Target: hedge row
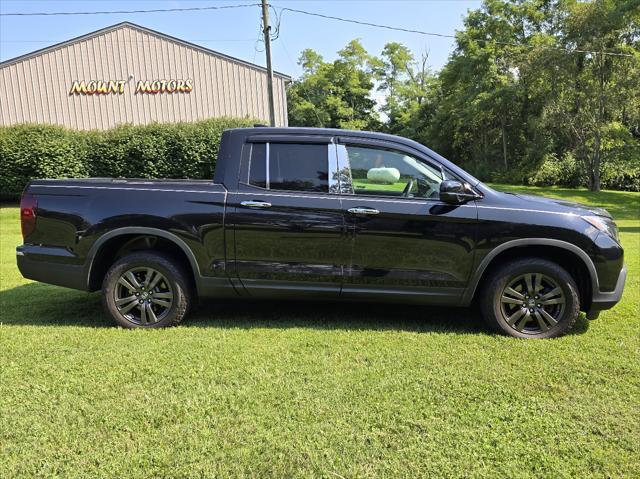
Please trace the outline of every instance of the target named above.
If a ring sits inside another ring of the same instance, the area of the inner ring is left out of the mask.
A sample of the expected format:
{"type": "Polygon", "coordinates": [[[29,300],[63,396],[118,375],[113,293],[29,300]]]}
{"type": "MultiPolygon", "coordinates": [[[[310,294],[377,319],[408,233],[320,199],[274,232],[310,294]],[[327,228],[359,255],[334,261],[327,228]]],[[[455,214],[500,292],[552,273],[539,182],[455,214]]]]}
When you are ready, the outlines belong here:
{"type": "MultiPolygon", "coordinates": [[[[28,181],[35,178],[96,177],[159,178],[212,179],[222,131],[229,128],[251,126],[255,121],[248,119],[219,118],[194,123],[156,124],[145,126],[122,126],[106,131],[76,131],[49,125],[20,125],[0,128],[0,199],[17,199],[28,181]]],[[[616,142],[610,140],[605,152],[606,162],[602,172],[602,188],[640,191],[640,146],[631,142],[617,142],[625,145],[632,144],[634,148],[618,147],[616,142]]],[[[526,184],[576,186],[585,185],[586,175],[571,154],[558,158],[549,155],[530,177],[520,177],[511,173],[493,180],[512,182],[516,180],[526,184]]]]}
{"type": "Polygon", "coordinates": [[[219,118],[194,123],[156,124],[145,126],[124,125],[107,131],[76,131],[53,125],[20,125],[0,128],[0,191],[4,199],[13,199],[19,196],[30,179],[40,178],[96,177],[162,178],[181,178],[208,179],[212,178],[222,131],[229,128],[252,126],[255,122],[248,119],[219,118]]]}

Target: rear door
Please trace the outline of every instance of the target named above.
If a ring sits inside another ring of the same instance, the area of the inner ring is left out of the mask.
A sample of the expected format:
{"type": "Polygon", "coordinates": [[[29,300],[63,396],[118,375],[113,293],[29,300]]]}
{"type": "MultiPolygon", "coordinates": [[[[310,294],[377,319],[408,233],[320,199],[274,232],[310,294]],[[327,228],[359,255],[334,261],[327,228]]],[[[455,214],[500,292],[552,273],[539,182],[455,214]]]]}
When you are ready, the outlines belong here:
{"type": "Polygon", "coordinates": [[[252,296],[260,297],[297,296],[338,297],[345,268],[349,260],[350,243],[347,239],[340,197],[329,192],[329,162],[336,162],[331,138],[317,137],[272,138],[260,136],[249,141],[243,149],[243,158],[238,191],[229,194],[227,223],[234,231],[234,259],[232,268],[247,292],[252,296]]]}
{"type": "Polygon", "coordinates": [[[343,286],[342,295],[349,298],[399,298],[421,302],[450,304],[462,295],[472,269],[477,219],[476,204],[452,205],[439,201],[439,185],[449,174],[439,164],[411,149],[392,143],[341,138],[337,148],[339,170],[347,173],[341,176],[346,187],[340,189],[347,227],[352,239],[352,255],[343,286]]]}

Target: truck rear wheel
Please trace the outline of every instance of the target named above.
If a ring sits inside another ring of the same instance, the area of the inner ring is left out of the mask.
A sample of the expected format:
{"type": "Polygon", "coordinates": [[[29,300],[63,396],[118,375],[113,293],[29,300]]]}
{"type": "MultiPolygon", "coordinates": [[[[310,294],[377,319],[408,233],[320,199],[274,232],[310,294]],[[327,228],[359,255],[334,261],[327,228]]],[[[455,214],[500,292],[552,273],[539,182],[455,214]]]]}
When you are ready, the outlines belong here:
{"type": "Polygon", "coordinates": [[[127,328],[158,328],[176,325],[185,317],[191,304],[191,292],[184,272],[169,258],[160,254],[148,252],[136,252],[123,257],[111,266],[103,281],[103,303],[106,310],[120,326],[127,328]]]}
{"type": "Polygon", "coordinates": [[[481,292],[481,305],[482,313],[489,326],[500,333],[520,338],[554,338],[565,334],[575,325],[579,312],[579,298],[577,285],[569,273],[557,264],[540,258],[526,258],[507,263],[493,273],[481,292]]]}

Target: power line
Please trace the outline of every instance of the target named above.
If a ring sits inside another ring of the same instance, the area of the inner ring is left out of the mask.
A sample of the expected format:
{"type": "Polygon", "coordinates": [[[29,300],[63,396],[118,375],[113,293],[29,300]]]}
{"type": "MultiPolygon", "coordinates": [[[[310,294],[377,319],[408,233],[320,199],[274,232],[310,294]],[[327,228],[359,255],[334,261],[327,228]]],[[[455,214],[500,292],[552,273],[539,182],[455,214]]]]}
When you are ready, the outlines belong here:
{"type": "Polygon", "coordinates": [[[312,16],[344,22],[385,29],[432,36],[456,39],[455,35],[428,32],[417,30],[374,23],[328,15],[285,7],[281,7],[281,15],[286,11],[312,16]]]}
{"type": "MultiPolygon", "coordinates": [[[[95,11],[73,12],[20,12],[0,13],[0,16],[53,16],[86,15],[125,14],[201,11],[232,9],[262,6],[258,3],[196,7],[137,10],[95,11]]],[[[279,30],[282,14],[286,11],[309,16],[389,30],[443,38],[456,39],[456,35],[431,32],[352,19],[286,7],[282,7],[277,18],[275,37],[279,34],[279,30]]],[[[476,42],[485,43],[491,42],[501,45],[534,49],[542,49],[560,51],[568,53],[583,53],[597,55],[613,56],[635,58],[633,54],[605,51],[597,51],[581,49],[567,49],[549,46],[527,45],[518,43],[493,40],[474,39],[476,42]]]]}
{"type": "MultiPolygon", "coordinates": [[[[280,19],[285,11],[311,16],[343,22],[384,29],[437,37],[444,38],[456,39],[455,35],[430,32],[387,25],[368,22],[312,12],[286,7],[280,8],[280,19]]],[[[570,53],[587,53],[597,55],[628,57],[634,58],[634,55],[630,54],[615,52],[606,52],[578,49],[573,49],[569,50],[557,47],[549,47],[533,45],[527,45],[518,43],[490,40],[474,39],[478,42],[488,43],[492,42],[498,44],[508,46],[521,47],[533,49],[537,48],[555,50],[570,53]]]]}
{"type": "Polygon", "coordinates": [[[259,6],[262,4],[256,3],[251,4],[246,4],[228,5],[216,6],[194,7],[171,8],[161,9],[135,10],[96,11],[68,12],[20,12],[0,13],[0,16],[59,16],[82,15],[96,15],[119,14],[152,13],[179,12],[194,11],[202,11],[215,10],[232,9],[259,6]]]}

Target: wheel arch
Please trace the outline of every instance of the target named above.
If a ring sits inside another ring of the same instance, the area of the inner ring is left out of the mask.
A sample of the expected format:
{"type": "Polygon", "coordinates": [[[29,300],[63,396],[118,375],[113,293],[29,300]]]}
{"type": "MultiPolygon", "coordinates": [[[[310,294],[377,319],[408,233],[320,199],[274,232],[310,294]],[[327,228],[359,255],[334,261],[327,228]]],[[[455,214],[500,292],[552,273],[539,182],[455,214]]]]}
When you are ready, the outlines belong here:
{"type": "MultiPolygon", "coordinates": [[[[164,230],[147,227],[123,227],[108,232],[98,238],[91,247],[87,257],[86,279],[87,287],[90,291],[94,291],[100,288],[101,278],[108,268],[109,265],[104,264],[101,260],[102,256],[107,252],[115,253],[110,246],[118,245],[122,246],[121,241],[130,238],[149,236],[160,238],[175,247],[187,261],[193,281],[197,284],[197,279],[200,275],[200,270],[194,254],[186,243],[176,235],[164,230]]],[[[125,242],[124,245],[128,244],[130,240],[125,242]]]]}
{"type": "Polygon", "coordinates": [[[581,249],[573,244],[560,240],[545,238],[511,240],[498,246],[485,256],[472,276],[463,298],[465,304],[471,303],[475,298],[480,282],[497,267],[509,260],[525,257],[538,257],[551,260],[568,270],[576,282],[580,291],[581,309],[586,310],[590,307],[593,292],[599,290],[597,271],[590,257],[581,249]],[[584,277],[586,272],[588,279],[584,277]]]}

